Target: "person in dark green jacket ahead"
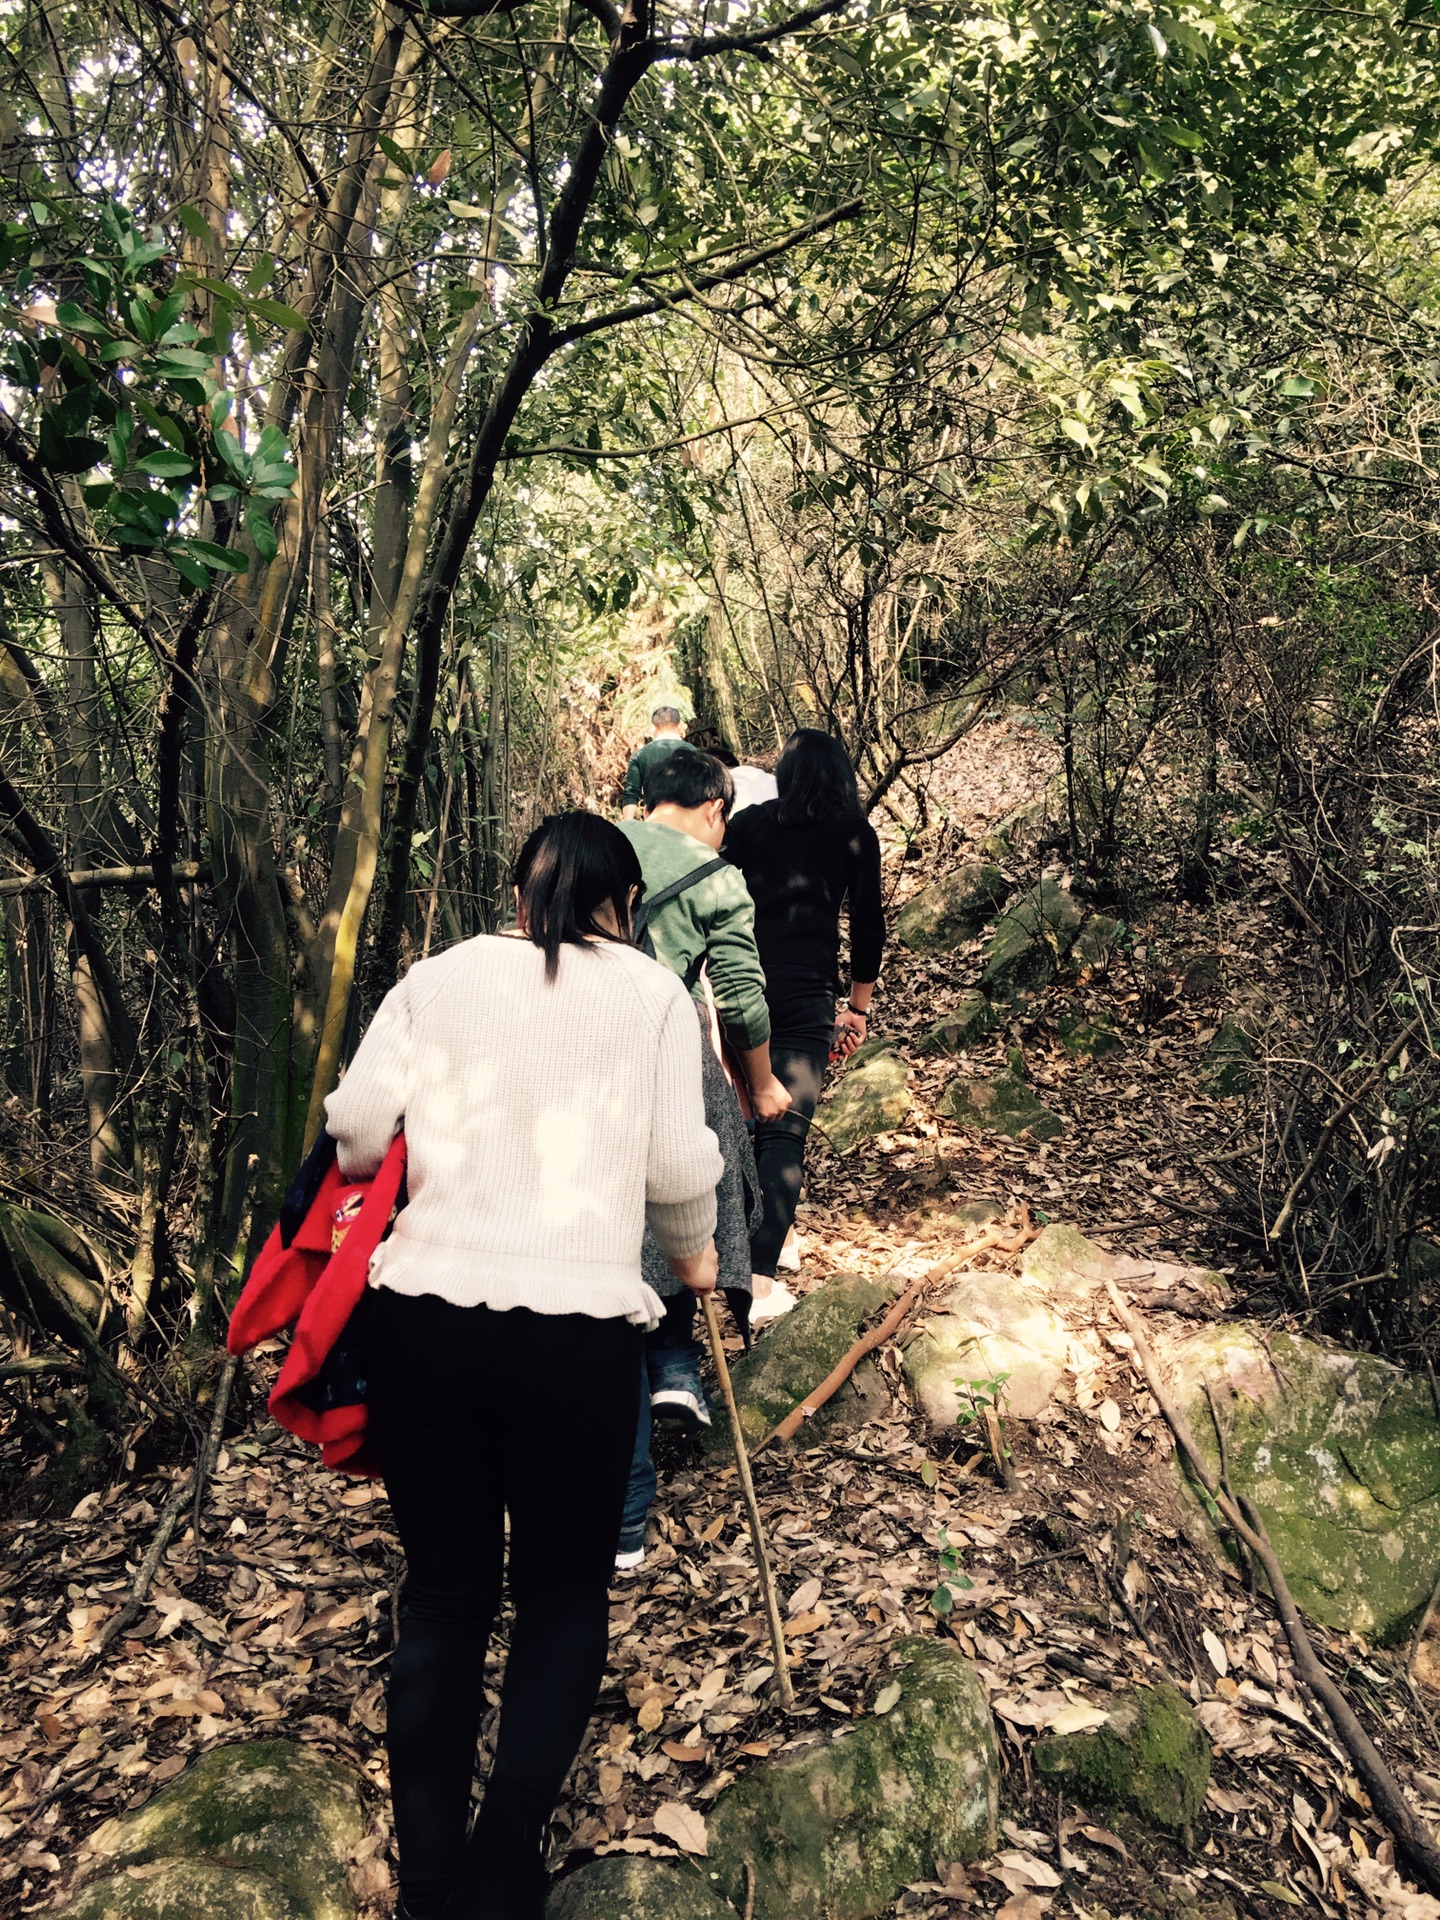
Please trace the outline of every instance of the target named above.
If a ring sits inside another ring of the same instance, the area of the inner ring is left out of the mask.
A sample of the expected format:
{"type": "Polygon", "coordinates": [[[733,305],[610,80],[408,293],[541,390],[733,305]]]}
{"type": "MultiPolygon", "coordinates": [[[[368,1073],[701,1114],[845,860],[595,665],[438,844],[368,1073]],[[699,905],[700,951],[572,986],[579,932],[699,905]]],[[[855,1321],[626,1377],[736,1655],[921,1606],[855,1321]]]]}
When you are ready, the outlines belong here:
{"type": "MultiPolygon", "coordinates": [[[[688,745],[681,744],[649,770],[644,786],[645,820],[620,823],[640,859],[649,910],[645,929],[657,960],[690,988],[703,1033],[702,1060],[706,1120],[719,1141],[725,1170],[716,1192],[718,1280],[743,1331],[747,1324],[751,1279],[749,1232],[758,1187],[752,1151],[734,1092],[714,1051],[701,979],[703,969],[731,1047],[736,1051],[757,1117],[776,1118],[788,1109],[790,1097],[772,1071],[769,1054],[770,1017],[754,935],[754,906],[739,871],[717,857],[735,794],[729,773],[716,759],[688,745]]],[[[648,1394],[644,1394],[616,1567],[632,1568],[643,1559],[645,1525],[656,1482],[649,1446],[651,1415],[695,1429],[710,1424],[694,1330],[694,1301],[676,1287],[658,1248],[647,1235],[642,1252],[642,1276],[665,1301],[665,1320],[647,1339],[648,1394]]]]}
{"type": "Polygon", "coordinates": [[[685,728],[679,709],[671,705],[656,707],[651,716],[653,737],[642,745],[630,758],[621,795],[623,820],[634,820],[640,817],[646,775],[677,747],[685,743],[685,728]]]}

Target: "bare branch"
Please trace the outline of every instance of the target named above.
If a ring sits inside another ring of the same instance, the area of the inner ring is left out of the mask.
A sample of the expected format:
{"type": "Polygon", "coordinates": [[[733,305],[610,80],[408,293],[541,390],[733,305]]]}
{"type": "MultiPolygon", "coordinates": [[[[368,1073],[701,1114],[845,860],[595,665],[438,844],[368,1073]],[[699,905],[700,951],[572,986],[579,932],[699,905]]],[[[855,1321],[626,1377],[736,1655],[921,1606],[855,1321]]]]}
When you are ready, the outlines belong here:
{"type": "Polygon", "coordinates": [[[774,241],[744,256],[725,269],[697,276],[678,292],[634,303],[627,307],[581,321],[556,333],[554,343],[557,348],[602,330],[665,310],[714,288],[745,278],[751,271],[860,213],[863,202],[857,197],[820,216],[774,241]]]}

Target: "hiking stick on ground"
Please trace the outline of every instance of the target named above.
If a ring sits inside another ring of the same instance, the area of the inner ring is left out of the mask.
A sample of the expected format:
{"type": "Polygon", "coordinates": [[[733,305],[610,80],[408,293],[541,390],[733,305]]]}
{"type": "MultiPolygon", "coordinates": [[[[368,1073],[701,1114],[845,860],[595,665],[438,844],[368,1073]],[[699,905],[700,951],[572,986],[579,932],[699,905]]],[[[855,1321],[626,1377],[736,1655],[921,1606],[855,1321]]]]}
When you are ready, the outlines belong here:
{"type": "Polygon", "coordinates": [[[1242,1543],[1256,1556],[1266,1574],[1299,1676],[1324,1709],[1349,1756],[1377,1814],[1390,1829],[1400,1856],[1432,1894],[1440,1895],[1440,1849],[1354,1713],[1346,1697],[1319,1660],[1259,1512],[1245,1496],[1235,1496],[1211,1473],[1185,1418],[1165,1388],[1140,1319],[1125,1302],[1113,1280],[1104,1282],[1113,1307],[1132,1339],[1148,1385],[1190,1469],[1242,1543]]]}
{"type": "MultiPolygon", "coordinates": [[[[826,1378],[753,1449],[757,1454],[774,1441],[791,1439],[801,1426],[832,1398],[863,1359],[892,1336],[929,1287],[987,1249],[1016,1252],[1035,1236],[1027,1206],[1022,1201],[1020,1223],[1014,1234],[1007,1234],[1001,1225],[989,1227],[972,1243],[942,1261],[909,1286],[878,1325],[857,1339],[826,1378]]],[[[997,1456],[997,1470],[1004,1471],[997,1456]]]]}
{"type": "Polygon", "coordinates": [[[782,1622],[766,1547],[745,1441],[724,1350],[712,1291],[700,1296],[714,1366],[728,1414],[736,1457],[737,1471],[747,1515],[763,1603],[768,1623],[775,1665],[775,1678],[781,1705],[786,1712],[794,1713],[795,1707],[782,1622]]]}

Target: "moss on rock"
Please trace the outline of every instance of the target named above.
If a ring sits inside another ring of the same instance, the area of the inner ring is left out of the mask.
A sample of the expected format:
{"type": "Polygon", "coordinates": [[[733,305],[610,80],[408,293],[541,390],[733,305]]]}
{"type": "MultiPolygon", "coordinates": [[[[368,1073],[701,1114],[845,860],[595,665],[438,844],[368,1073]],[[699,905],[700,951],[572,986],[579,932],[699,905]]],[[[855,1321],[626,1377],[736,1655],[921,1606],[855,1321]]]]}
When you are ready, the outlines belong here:
{"type": "Polygon", "coordinates": [[[1162,1685],[1140,1688],[1113,1698],[1106,1725],[1093,1731],[1052,1737],[1037,1743],[1034,1753],[1035,1768],[1044,1778],[1064,1786],[1083,1801],[1129,1811],[1154,1825],[1173,1832],[1189,1829],[1203,1806],[1210,1775],[1210,1746],[1191,1706],[1174,1687],[1162,1685]]]}
{"type": "Polygon", "coordinates": [[[1124,1043],[1108,1016],[1102,1015],[1082,1020],[1063,1015],[1057,1025],[1062,1046],[1069,1053],[1079,1057],[1096,1059],[1105,1057],[1121,1049],[1124,1043]]]}
{"type": "Polygon", "coordinates": [[[341,1761],[292,1741],[276,1740],[213,1748],[173,1784],[135,1811],[105,1822],[91,1840],[92,1848],[122,1870],[157,1864],[157,1872],[137,1878],[126,1870],[91,1883],[67,1912],[68,1920],[186,1920],[351,1920],[355,1909],[347,1886],[346,1861],[363,1836],[364,1822],[359,1776],[341,1761]]]}
{"type": "Polygon", "coordinates": [[[736,1910],[722,1898],[712,1881],[712,1869],[639,1856],[611,1855],[589,1863],[564,1879],[553,1889],[546,1906],[546,1920],[736,1920],[736,1910]]]}
{"type": "MultiPolygon", "coordinates": [[[[852,1345],[862,1325],[891,1301],[893,1291],[883,1282],[836,1275],[801,1299],[793,1310],[774,1323],[752,1349],[732,1363],[731,1375],[743,1430],[749,1443],[758,1442],[826,1377],[852,1345]]],[[[861,1366],[848,1384],[802,1428],[801,1440],[808,1444],[865,1423],[890,1403],[877,1370],[861,1366]]],[[[708,1451],[729,1452],[731,1443],[728,1421],[718,1418],[703,1438],[708,1451]]]]}
{"type": "Polygon", "coordinates": [[[711,1816],[709,1861],[723,1894],[737,1907],[746,1899],[745,1862],[755,1869],[755,1920],[865,1920],[888,1910],[906,1884],[931,1878],[937,1857],[959,1862],[985,1857],[995,1846],[999,1775],[996,1741],[985,1693],[972,1667],[957,1651],[930,1639],[898,1641],[899,1671],[880,1678],[877,1701],[886,1702],[888,1685],[898,1682],[899,1696],[885,1713],[873,1713],[829,1741],[760,1765],[719,1796],[711,1816]]]}
{"type": "Polygon", "coordinates": [[[905,1061],[894,1051],[884,1051],[847,1070],[832,1093],[820,1104],[813,1124],[825,1134],[835,1152],[846,1153],[863,1139],[900,1127],[910,1113],[912,1101],[905,1061]]]}
{"type": "Polygon", "coordinates": [[[1037,991],[1047,984],[1074,943],[1083,921],[1082,909],[1070,893],[1049,879],[1029,891],[1016,906],[995,922],[980,986],[993,1000],[1008,1001],[1023,993],[1037,991]]]}
{"type": "Polygon", "coordinates": [[[996,1026],[998,1017],[996,1010],[982,994],[974,992],[964,996],[952,1011],[938,1019],[919,1043],[919,1051],[928,1054],[956,1053],[974,1046],[996,1026]]]}
{"type": "MultiPolygon", "coordinates": [[[[1243,1325],[1209,1328],[1165,1344],[1164,1353],[1178,1399],[1207,1458],[1218,1468],[1218,1452],[1203,1384],[1209,1381],[1226,1424],[1232,1482],[1260,1511],[1299,1605],[1317,1623],[1389,1642],[1404,1635],[1428,1599],[1440,1560],[1440,1428],[1428,1382],[1367,1354],[1342,1351],[1282,1333],[1265,1342],[1243,1325]]],[[[1209,1531],[1197,1496],[1195,1519],[1209,1531]]]]}
{"type": "Polygon", "coordinates": [[[1248,1092],[1253,1083],[1252,1063],[1254,1056],[1254,1045],[1238,1023],[1228,1018],[1222,1022],[1205,1049],[1197,1078],[1203,1091],[1217,1100],[1248,1092]]]}
{"type": "Polygon", "coordinates": [[[1065,1130],[1063,1120],[1039,1102],[1028,1086],[1014,1074],[1003,1074],[988,1080],[955,1079],[937,1105],[936,1112],[990,1131],[1016,1138],[1027,1132],[1032,1139],[1044,1141],[1057,1137],[1065,1130]]]}
{"type": "Polygon", "coordinates": [[[1009,887],[998,866],[988,863],[967,863],[916,894],[898,914],[894,931],[902,944],[916,951],[946,951],[977,935],[1004,900],[1009,887]]]}

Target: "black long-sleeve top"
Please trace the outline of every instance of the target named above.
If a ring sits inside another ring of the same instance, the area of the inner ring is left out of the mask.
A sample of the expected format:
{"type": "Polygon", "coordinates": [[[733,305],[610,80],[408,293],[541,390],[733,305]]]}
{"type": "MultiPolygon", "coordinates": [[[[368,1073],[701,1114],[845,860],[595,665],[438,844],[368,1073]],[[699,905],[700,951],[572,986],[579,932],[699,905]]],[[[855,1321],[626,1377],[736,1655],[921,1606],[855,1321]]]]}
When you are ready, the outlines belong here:
{"type": "Polygon", "coordinates": [[[756,908],[755,936],[772,1006],[818,992],[834,992],[838,987],[839,917],[848,896],[852,980],[868,983],[878,977],[885,941],[879,841],[873,828],[860,816],[834,818],[808,825],[782,825],[778,800],[744,809],[730,824],[724,853],[741,870],[756,908]]]}

